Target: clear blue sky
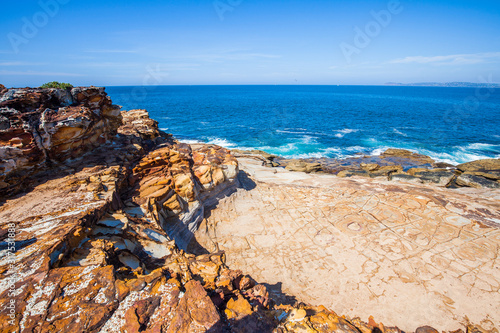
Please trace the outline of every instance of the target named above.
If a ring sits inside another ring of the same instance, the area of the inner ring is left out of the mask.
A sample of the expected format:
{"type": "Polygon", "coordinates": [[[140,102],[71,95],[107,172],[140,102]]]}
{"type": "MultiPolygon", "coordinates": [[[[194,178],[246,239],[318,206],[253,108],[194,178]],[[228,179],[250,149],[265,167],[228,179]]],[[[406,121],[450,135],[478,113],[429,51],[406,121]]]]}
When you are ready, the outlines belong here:
{"type": "Polygon", "coordinates": [[[80,85],[203,84],[382,84],[386,82],[468,81],[478,82],[489,77],[492,82],[500,82],[500,1],[462,0],[401,0],[399,7],[389,1],[287,0],[152,0],[146,1],[108,0],[54,0],[30,1],[4,1],[0,13],[0,82],[7,86],[35,86],[54,80],[80,85]],[[372,14],[390,8],[394,9],[389,18],[382,15],[382,24],[376,22],[372,14]],[[359,37],[356,27],[372,36],[359,37]]]}

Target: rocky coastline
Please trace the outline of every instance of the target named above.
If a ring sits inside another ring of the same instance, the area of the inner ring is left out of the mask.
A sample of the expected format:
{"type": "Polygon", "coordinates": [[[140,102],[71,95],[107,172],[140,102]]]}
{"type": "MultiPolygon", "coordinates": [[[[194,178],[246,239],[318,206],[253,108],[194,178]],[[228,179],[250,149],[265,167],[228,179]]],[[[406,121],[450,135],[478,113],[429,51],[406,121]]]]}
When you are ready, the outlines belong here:
{"type": "MultiPolygon", "coordinates": [[[[112,103],[104,88],[80,87],[69,89],[7,89],[0,84],[0,332],[300,332],[399,333],[398,323],[382,323],[375,318],[346,317],[318,304],[312,305],[272,295],[264,281],[256,281],[246,272],[227,265],[226,254],[217,247],[209,248],[197,234],[200,225],[208,230],[207,222],[214,208],[231,199],[234,192],[251,191],[248,173],[241,170],[239,156],[257,159],[267,166],[295,171],[332,173],[340,177],[357,176],[412,183],[431,183],[446,187],[500,188],[499,160],[480,161],[453,167],[436,163],[427,157],[400,151],[389,151],[377,160],[361,157],[347,167],[326,161],[288,161],[261,153],[236,152],[212,145],[187,145],[161,131],[145,110],[123,111],[112,103]]],[[[499,325],[460,321],[460,332],[498,332],[499,325]]],[[[414,328],[417,333],[437,333],[430,321],[414,328]]]]}
{"type": "Polygon", "coordinates": [[[248,156],[262,159],[263,165],[271,167],[282,167],[292,171],[311,173],[322,173],[333,174],[339,177],[362,177],[375,178],[398,182],[403,182],[419,184],[433,184],[437,186],[451,188],[469,187],[476,188],[489,188],[496,189],[500,188],[500,159],[494,159],[479,160],[457,165],[453,165],[441,162],[437,162],[428,156],[401,149],[389,149],[378,156],[363,156],[340,159],[319,158],[299,159],[286,159],[258,150],[247,151],[239,150],[232,150],[238,156],[248,156]]]}

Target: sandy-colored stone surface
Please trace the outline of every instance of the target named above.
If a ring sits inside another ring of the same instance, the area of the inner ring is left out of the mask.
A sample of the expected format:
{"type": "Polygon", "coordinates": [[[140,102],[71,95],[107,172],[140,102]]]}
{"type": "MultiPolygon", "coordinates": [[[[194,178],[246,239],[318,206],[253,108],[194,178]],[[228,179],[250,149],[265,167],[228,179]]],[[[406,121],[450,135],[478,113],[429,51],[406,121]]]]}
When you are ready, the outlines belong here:
{"type": "Polygon", "coordinates": [[[421,325],[431,325],[440,330],[454,330],[460,328],[467,318],[485,329],[500,328],[500,190],[446,189],[428,185],[415,185],[360,178],[342,179],[328,175],[296,173],[259,166],[261,162],[249,159],[239,159],[240,167],[248,176],[239,177],[243,188],[219,204],[202,224],[196,235],[197,241],[210,251],[217,249],[225,250],[229,267],[247,272],[256,279],[280,287],[283,293],[296,296],[298,300],[315,304],[322,304],[338,313],[367,320],[370,315],[387,325],[396,325],[404,331],[413,331],[421,325]]]}

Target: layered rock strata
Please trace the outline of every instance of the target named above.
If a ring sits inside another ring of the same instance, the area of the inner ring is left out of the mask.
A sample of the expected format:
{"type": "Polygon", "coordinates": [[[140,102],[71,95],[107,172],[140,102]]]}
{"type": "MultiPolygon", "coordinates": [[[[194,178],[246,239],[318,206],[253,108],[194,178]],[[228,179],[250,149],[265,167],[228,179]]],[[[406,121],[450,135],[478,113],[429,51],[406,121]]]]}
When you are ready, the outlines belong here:
{"type": "Polygon", "coordinates": [[[120,107],[113,105],[103,88],[89,87],[85,88],[81,87],[69,90],[57,89],[10,89],[1,93],[0,98],[0,189],[6,191],[23,187],[23,180],[34,173],[56,164],[79,157],[87,151],[105,143],[113,137],[121,123],[120,107]]]}
{"type": "MultiPolygon", "coordinates": [[[[227,149],[211,145],[187,145],[178,143],[169,136],[161,132],[145,110],[122,112],[112,104],[102,88],[46,89],[5,89],[0,85],[1,114],[0,123],[1,180],[0,237],[0,332],[328,332],[401,332],[397,327],[388,327],[370,318],[368,322],[342,317],[324,308],[293,302],[293,297],[275,303],[266,286],[258,283],[241,271],[228,268],[225,253],[215,249],[211,252],[198,246],[205,253],[196,255],[188,253],[181,248],[197,243],[191,238],[201,220],[226,196],[236,190],[240,178],[247,189],[250,181],[240,173],[238,161],[227,149]]],[[[480,327],[470,325],[466,329],[470,332],[487,331],[480,327]]],[[[419,332],[433,332],[432,328],[422,327],[419,332]]],[[[477,169],[466,172],[483,172],[477,169]]]]}

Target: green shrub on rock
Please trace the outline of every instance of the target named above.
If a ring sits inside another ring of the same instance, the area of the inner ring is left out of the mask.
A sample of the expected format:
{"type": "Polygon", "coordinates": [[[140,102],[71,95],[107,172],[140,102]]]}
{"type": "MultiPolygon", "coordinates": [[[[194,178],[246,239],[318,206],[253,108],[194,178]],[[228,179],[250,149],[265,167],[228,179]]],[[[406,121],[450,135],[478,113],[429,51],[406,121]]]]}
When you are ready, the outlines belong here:
{"type": "Polygon", "coordinates": [[[55,81],[51,81],[53,82],[46,83],[39,87],[42,88],[53,88],[66,89],[70,89],[74,86],[68,83],[62,83],[55,81]]]}

